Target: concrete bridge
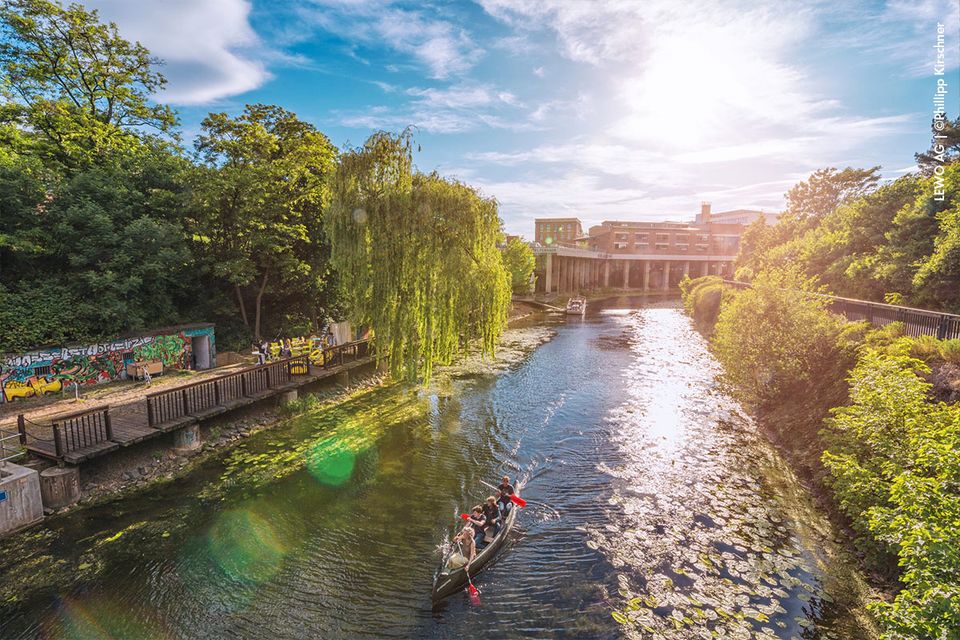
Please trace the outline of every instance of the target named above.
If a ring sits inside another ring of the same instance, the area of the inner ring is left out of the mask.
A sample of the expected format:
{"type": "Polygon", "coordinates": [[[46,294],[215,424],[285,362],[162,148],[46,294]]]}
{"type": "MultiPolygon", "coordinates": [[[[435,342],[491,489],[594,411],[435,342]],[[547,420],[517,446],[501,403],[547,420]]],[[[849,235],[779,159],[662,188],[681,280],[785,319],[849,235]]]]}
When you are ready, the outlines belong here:
{"type": "Polygon", "coordinates": [[[584,248],[555,244],[550,246],[536,246],[533,250],[537,260],[536,272],[537,278],[536,291],[547,293],[570,293],[613,288],[667,291],[676,286],[686,276],[693,278],[707,275],[732,276],[734,255],[636,254],[607,253],[584,248]]]}

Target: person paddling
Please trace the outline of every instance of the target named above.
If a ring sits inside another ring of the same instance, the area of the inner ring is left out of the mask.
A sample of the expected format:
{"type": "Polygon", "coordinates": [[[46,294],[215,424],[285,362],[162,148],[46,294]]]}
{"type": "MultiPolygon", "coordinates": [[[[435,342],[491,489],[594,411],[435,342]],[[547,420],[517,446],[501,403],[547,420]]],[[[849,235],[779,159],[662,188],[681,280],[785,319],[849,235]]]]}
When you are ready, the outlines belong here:
{"type": "Polygon", "coordinates": [[[469,569],[469,566],[476,557],[476,546],[474,538],[474,530],[471,524],[467,524],[453,539],[453,543],[458,544],[462,553],[452,555],[448,563],[449,568],[457,568],[465,566],[469,569]]]}
{"type": "Polygon", "coordinates": [[[482,506],[478,505],[472,509],[472,513],[468,520],[474,531],[474,539],[477,549],[480,549],[484,545],[485,529],[488,523],[482,506]]]}
{"type": "Polygon", "coordinates": [[[483,508],[484,515],[487,521],[487,530],[492,538],[496,536],[499,532],[501,527],[501,509],[498,507],[496,498],[491,496],[487,498],[483,508]]]}
{"type": "Polygon", "coordinates": [[[509,476],[504,475],[501,480],[500,484],[497,486],[500,508],[504,516],[506,516],[512,508],[513,504],[509,497],[515,493],[513,485],[510,482],[509,476]]]}

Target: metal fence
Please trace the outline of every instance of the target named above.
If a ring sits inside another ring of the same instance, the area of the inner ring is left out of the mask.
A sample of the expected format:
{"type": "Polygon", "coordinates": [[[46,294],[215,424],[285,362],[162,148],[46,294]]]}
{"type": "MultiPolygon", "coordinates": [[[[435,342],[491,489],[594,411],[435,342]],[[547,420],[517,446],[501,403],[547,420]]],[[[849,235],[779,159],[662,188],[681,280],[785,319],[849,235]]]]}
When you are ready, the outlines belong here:
{"type": "MultiPolygon", "coordinates": [[[[842,315],[852,321],[867,321],[877,326],[882,326],[895,322],[904,323],[906,334],[915,337],[923,335],[933,336],[939,339],[960,339],[960,315],[939,312],[822,294],[810,293],[809,295],[827,300],[829,309],[835,313],[842,315]]],[[[739,289],[750,288],[750,283],[727,280],[723,282],[739,289]]]]}
{"type": "Polygon", "coordinates": [[[0,468],[6,468],[8,461],[15,459],[27,453],[20,445],[20,434],[16,432],[11,432],[0,429],[0,468]]]}

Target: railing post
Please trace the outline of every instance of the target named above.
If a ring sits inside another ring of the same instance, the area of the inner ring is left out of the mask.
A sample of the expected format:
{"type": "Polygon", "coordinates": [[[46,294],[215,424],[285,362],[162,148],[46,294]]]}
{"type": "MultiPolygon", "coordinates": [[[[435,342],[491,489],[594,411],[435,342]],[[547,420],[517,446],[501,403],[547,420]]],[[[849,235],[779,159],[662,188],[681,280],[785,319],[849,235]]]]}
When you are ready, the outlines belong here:
{"type": "Polygon", "coordinates": [[[272,386],[271,383],[271,377],[270,373],[271,371],[271,367],[267,366],[265,370],[266,383],[266,387],[269,388],[272,386]]]}
{"type": "Polygon", "coordinates": [[[182,400],[183,414],[186,416],[190,415],[189,412],[189,405],[187,393],[187,389],[181,389],[181,396],[182,400]]]}
{"type": "Polygon", "coordinates": [[[58,423],[54,422],[53,425],[53,429],[55,449],[56,456],[59,458],[62,458],[63,452],[63,448],[61,436],[60,428],[58,423]]]}
{"type": "Polygon", "coordinates": [[[109,406],[104,411],[104,420],[106,432],[107,440],[113,441],[112,423],[110,413],[109,406]]]}
{"type": "Polygon", "coordinates": [[[247,373],[245,372],[240,372],[241,392],[241,396],[247,397],[247,387],[246,383],[247,373]]]}
{"type": "Polygon", "coordinates": [[[153,398],[148,396],[146,399],[147,407],[147,412],[148,426],[152,428],[155,424],[155,418],[154,411],[153,398]]]}
{"type": "Polygon", "coordinates": [[[27,437],[25,425],[25,418],[24,414],[19,414],[17,419],[18,429],[20,440],[21,445],[27,445],[27,437]]]}
{"type": "Polygon", "coordinates": [[[941,340],[945,339],[947,337],[948,323],[949,321],[948,316],[940,314],[939,321],[937,329],[937,338],[941,340]]]}
{"type": "Polygon", "coordinates": [[[216,379],[213,384],[214,390],[214,398],[216,406],[220,406],[221,402],[220,379],[216,379]]]}

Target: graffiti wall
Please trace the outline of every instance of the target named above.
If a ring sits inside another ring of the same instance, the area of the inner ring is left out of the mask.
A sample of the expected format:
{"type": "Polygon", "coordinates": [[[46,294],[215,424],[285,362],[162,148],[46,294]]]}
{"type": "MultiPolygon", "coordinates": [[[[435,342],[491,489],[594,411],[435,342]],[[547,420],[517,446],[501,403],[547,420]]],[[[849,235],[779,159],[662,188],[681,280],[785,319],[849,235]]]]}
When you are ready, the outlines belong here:
{"type": "Polygon", "coordinates": [[[209,355],[205,362],[214,363],[215,353],[214,326],[202,326],[195,328],[189,328],[165,335],[141,336],[81,347],[66,347],[7,357],[0,361],[0,404],[57,392],[75,385],[87,385],[127,378],[129,364],[160,363],[164,369],[195,369],[194,343],[208,350],[209,355]]]}

